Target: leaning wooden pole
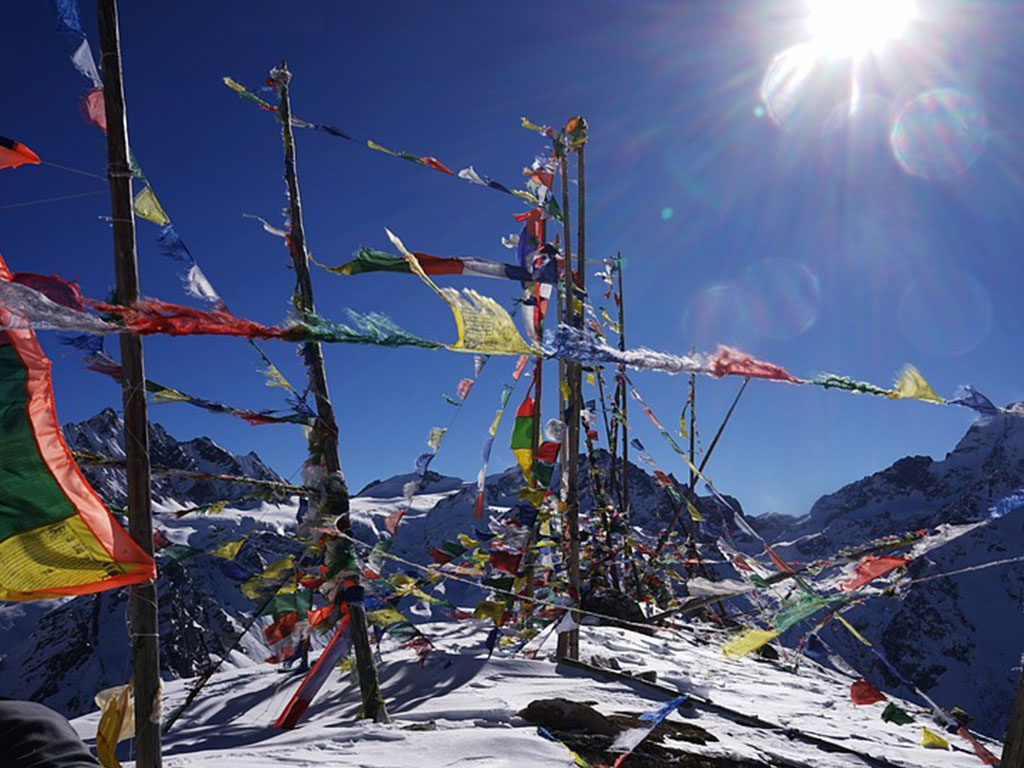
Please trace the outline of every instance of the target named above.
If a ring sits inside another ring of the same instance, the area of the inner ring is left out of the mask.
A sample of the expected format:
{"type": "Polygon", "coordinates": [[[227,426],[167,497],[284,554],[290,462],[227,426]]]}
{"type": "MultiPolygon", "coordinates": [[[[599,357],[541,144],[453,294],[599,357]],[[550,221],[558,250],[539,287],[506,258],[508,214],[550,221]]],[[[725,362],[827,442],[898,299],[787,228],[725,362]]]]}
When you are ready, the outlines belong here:
{"type": "MultiPolygon", "coordinates": [[[[319,512],[322,516],[333,518],[340,534],[347,534],[350,527],[348,490],[341,470],[337,421],[328,391],[322,348],[319,343],[308,342],[303,345],[303,355],[309,374],[310,391],[315,399],[317,410],[317,422],[310,434],[310,461],[312,465],[321,465],[325,471],[319,512]]],[[[300,194],[297,177],[295,145],[291,121],[289,86],[291,75],[284,61],[280,67],[271,71],[270,78],[279,93],[279,117],[282,123],[286,180],[288,189],[290,226],[288,242],[297,282],[294,300],[295,308],[300,315],[315,313],[315,307],[303,226],[300,194]]],[[[389,722],[369,640],[358,567],[344,573],[354,586],[345,592],[351,598],[344,603],[350,617],[351,634],[362,698],[362,715],[378,722],[389,722]]],[[[345,537],[339,543],[339,561],[352,560],[351,542],[345,537]]]]}
{"type": "MultiPolygon", "coordinates": [[[[628,525],[630,517],[629,484],[629,437],[627,424],[628,402],[625,379],[625,364],[619,364],[620,394],[621,399],[619,405],[622,416],[622,461],[621,470],[622,506],[623,522],[628,525]]],[[[623,287],[623,274],[621,253],[616,254],[618,287],[617,285],[617,299],[619,330],[619,349],[624,352],[626,348],[625,331],[624,325],[625,321],[623,287]]]]}
{"type": "MultiPolygon", "coordinates": [[[[138,301],[139,290],[126,111],[124,99],[116,0],[97,0],[108,149],[108,174],[110,183],[117,303],[131,305],[138,301]]],[[[142,342],[137,336],[122,333],[120,341],[129,528],[130,535],[147,554],[153,555],[153,530],[150,491],[150,472],[145,379],[142,342]]],[[[136,730],[134,751],[138,768],[159,768],[162,764],[159,715],[161,702],[157,593],[155,581],[130,587],[129,600],[136,730]]]]}

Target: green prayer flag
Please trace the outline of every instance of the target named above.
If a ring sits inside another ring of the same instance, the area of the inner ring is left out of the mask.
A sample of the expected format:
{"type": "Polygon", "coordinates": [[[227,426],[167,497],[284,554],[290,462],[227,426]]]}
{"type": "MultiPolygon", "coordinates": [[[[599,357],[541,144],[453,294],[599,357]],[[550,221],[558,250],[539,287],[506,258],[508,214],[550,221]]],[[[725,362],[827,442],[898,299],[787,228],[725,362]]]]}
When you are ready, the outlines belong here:
{"type": "Polygon", "coordinates": [[[894,703],[889,702],[881,714],[882,721],[891,722],[901,726],[915,722],[913,717],[894,703]]]}

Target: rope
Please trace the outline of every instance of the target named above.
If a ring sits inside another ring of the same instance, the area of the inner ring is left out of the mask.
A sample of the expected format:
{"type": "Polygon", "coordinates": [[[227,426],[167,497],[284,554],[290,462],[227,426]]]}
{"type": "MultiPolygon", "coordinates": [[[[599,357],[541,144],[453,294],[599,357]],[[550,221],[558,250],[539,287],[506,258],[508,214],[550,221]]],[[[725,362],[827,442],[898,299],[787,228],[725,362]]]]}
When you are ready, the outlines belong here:
{"type": "Polygon", "coordinates": [[[94,191],[50,198],[0,205],[0,210],[6,210],[27,207],[68,200],[81,198],[106,193],[107,189],[94,191]]]}

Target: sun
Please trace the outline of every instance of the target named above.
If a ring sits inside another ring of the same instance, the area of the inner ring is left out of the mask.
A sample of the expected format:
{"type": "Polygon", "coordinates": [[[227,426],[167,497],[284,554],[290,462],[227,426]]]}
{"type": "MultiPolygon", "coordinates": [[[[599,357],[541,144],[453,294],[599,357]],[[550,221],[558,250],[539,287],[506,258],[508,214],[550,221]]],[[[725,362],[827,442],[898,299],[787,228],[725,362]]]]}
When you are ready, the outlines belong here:
{"type": "Polygon", "coordinates": [[[899,37],[907,26],[917,15],[914,0],[808,0],[809,13],[807,22],[816,44],[824,52],[834,56],[855,58],[877,51],[889,40],[899,37]]]}

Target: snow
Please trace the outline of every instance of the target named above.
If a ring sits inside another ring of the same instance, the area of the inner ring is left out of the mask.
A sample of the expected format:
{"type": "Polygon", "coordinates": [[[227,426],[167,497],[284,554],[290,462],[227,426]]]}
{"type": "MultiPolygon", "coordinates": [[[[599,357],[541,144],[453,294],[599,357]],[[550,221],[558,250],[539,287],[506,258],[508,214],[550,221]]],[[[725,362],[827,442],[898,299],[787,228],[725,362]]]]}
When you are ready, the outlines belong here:
{"type": "MultiPolygon", "coordinates": [[[[637,682],[606,678],[545,660],[486,656],[483,646],[488,627],[475,622],[421,625],[437,646],[422,665],[409,650],[385,646],[379,671],[393,724],[384,725],[355,721],[359,692],[351,677],[335,672],[294,731],[284,733],[271,726],[299,683],[299,676],[283,676],[267,665],[217,673],[174,729],[165,735],[165,767],[174,768],[313,766],[404,768],[424,762],[449,768],[571,766],[572,760],[564,746],[544,740],[517,713],[535,699],[559,697],[593,704],[602,714],[644,712],[659,708],[670,696],[637,682]]],[[[771,759],[817,768],[840,768],[865,765],[858,756],[828,752],[788,736],[786,728],[804,732],[901,766],[955,767],[980,765],[965,743],[951,735],[956,752],[920,748],[921,724],[942,731],[920,714],[917,726],[894,726],[879,718],[884,703],[856,708],[848,699],[850,679],[807,661],[796,674],[777,662],[723,657],[718,640],[702,641],[674,632],[651,637],[616,629],[585,627],[581,633],[581,657],[615,657],[626,671],[656,670],[660,684],[710,699],[715,704],[780,725],[779,729],[753,728],[734,717],[696,707],[682,709],[669,717],[700,726],[719,739],[703,746],[672,741],[673,748],[707,756],[748,758],[768,764],[771,759]]],[[[184,699],[188,680],[167,683],[164,706],[172,710],[184,699]]],[[[99,712],[78,718],[73,725],[92,744],[99,712]]],[[[897,702],[914,713],[913,704],[897,702]]]]}

